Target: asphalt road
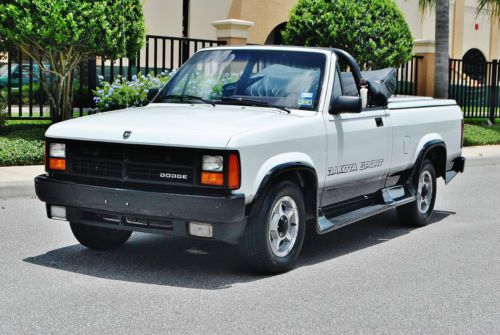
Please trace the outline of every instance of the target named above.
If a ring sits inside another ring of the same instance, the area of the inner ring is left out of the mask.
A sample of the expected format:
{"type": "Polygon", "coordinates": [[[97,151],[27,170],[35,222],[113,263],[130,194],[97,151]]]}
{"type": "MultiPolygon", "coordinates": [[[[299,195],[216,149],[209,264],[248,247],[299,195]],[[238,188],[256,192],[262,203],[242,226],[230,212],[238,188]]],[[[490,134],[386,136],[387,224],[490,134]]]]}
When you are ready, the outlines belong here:
{"type": "MultiPolygon", "coordinates": [[[[44,205],[32,196],[10,198],[4,184],[0,204],[0,334],[225,334],[500,334],[500,158],[490,159],[483,158],[469,161],[463,174],[446,187],[440,181],[435,215],[431,225],[416,230],[400,226],[393,211],[347,227],[328,235],[308,239],[296,269],[285,274],[269,277],[248,274],[240,263],[236,247],[136,233],[122,249],[109,252],[89,251],[77,244],[66,223],[46,219],[44,205]]],[[[12,196],[22,194],[14,189],[12,196]]]]}

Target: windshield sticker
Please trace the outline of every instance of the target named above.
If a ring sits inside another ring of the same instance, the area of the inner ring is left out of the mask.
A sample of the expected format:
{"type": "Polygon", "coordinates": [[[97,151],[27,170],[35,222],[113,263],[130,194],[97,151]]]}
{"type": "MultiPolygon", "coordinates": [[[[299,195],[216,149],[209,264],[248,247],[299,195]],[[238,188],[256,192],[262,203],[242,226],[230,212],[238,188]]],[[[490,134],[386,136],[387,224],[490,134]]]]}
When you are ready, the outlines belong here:
{"type": "Polygon", "coordinates": [[[301,98],[298,101],[298,106],[301,107],[312,107],[313,105],[313,101],[314,93],[306,92],[305,92],[301,94],[301,98]]]}

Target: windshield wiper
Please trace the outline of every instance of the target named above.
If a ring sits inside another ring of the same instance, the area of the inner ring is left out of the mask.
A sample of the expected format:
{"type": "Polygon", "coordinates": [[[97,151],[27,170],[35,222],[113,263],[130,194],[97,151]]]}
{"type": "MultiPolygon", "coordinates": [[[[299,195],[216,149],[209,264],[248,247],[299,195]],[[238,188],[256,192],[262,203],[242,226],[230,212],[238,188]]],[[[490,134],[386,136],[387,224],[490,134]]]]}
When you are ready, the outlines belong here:
{"type": "Polygon", "coordinates": [[[274,108],[282,110],[290,114],[291,110],[287,107],[283,106],[273,105],[266,102],[249,99],[245,99],[240,97],[222,97],[220,101],[223,102],[230,102],[243,105],[250,106],[257,106],[274,108]]]}
{"type": "Polygon", "coordinates": [[[185,102],[200,101],[204,103],[209,104],[215,107],[215,103],[213,101],[205,99],[201,97],[191,95],[187,95],[183,94],[185,95],[168,95],[160,97],[156,102],[160,102],[166,100],[174,100],[176,99],[182,101],[180,102],[185,102]]]}

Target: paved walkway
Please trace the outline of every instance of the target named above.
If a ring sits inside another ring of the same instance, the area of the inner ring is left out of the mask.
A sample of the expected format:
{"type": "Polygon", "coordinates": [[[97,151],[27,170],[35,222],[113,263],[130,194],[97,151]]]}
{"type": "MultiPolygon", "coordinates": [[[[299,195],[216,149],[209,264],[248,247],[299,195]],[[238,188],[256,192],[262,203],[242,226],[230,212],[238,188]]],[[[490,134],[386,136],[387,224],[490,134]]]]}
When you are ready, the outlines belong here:
{"type": "MultiPolygon", "coordinates": [[[[44,165],[37,165],[35,166],[22,166],[4,167],[0,167],[0,187],[2,187],[2,183],[15,183],[19,182],[32,181],[35,176],[44,173],[44,165]]],[[[463,150],[463,155],[468,159],[491,158],[496,157],[500,157],[500,145],[495,145],[491,146],[485,146],[465,147],[463,150]]]]}
{"type": "Polygon", "coordinates": [[[36,176],[44,173],[44,165],[35,165],[33,166],[18,166],[0,167],[0,183],[5,182],[19,182],[31,180],[36,176]]]}
{"type": "Polygon", "coordinates": [[[500,157],[500,145],[491,145],[489,146],[478,146],[464,147],[463,150],[463,156],[467,158],[467,159],[471,159],[485,157],[487,158],[492,157],[500,157]]]}

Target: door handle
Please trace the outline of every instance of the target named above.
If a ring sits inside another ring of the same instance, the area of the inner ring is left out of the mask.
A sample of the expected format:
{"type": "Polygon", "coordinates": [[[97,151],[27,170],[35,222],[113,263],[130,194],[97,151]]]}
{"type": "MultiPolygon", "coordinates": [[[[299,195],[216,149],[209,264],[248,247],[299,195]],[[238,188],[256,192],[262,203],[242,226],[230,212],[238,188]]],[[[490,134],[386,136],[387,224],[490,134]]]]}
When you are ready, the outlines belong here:
{"type": "Polygon", "coordinates": [[[382,117],[376,117],[375,120],[377,127],[383,127],[384,125],[382,117]]]}

